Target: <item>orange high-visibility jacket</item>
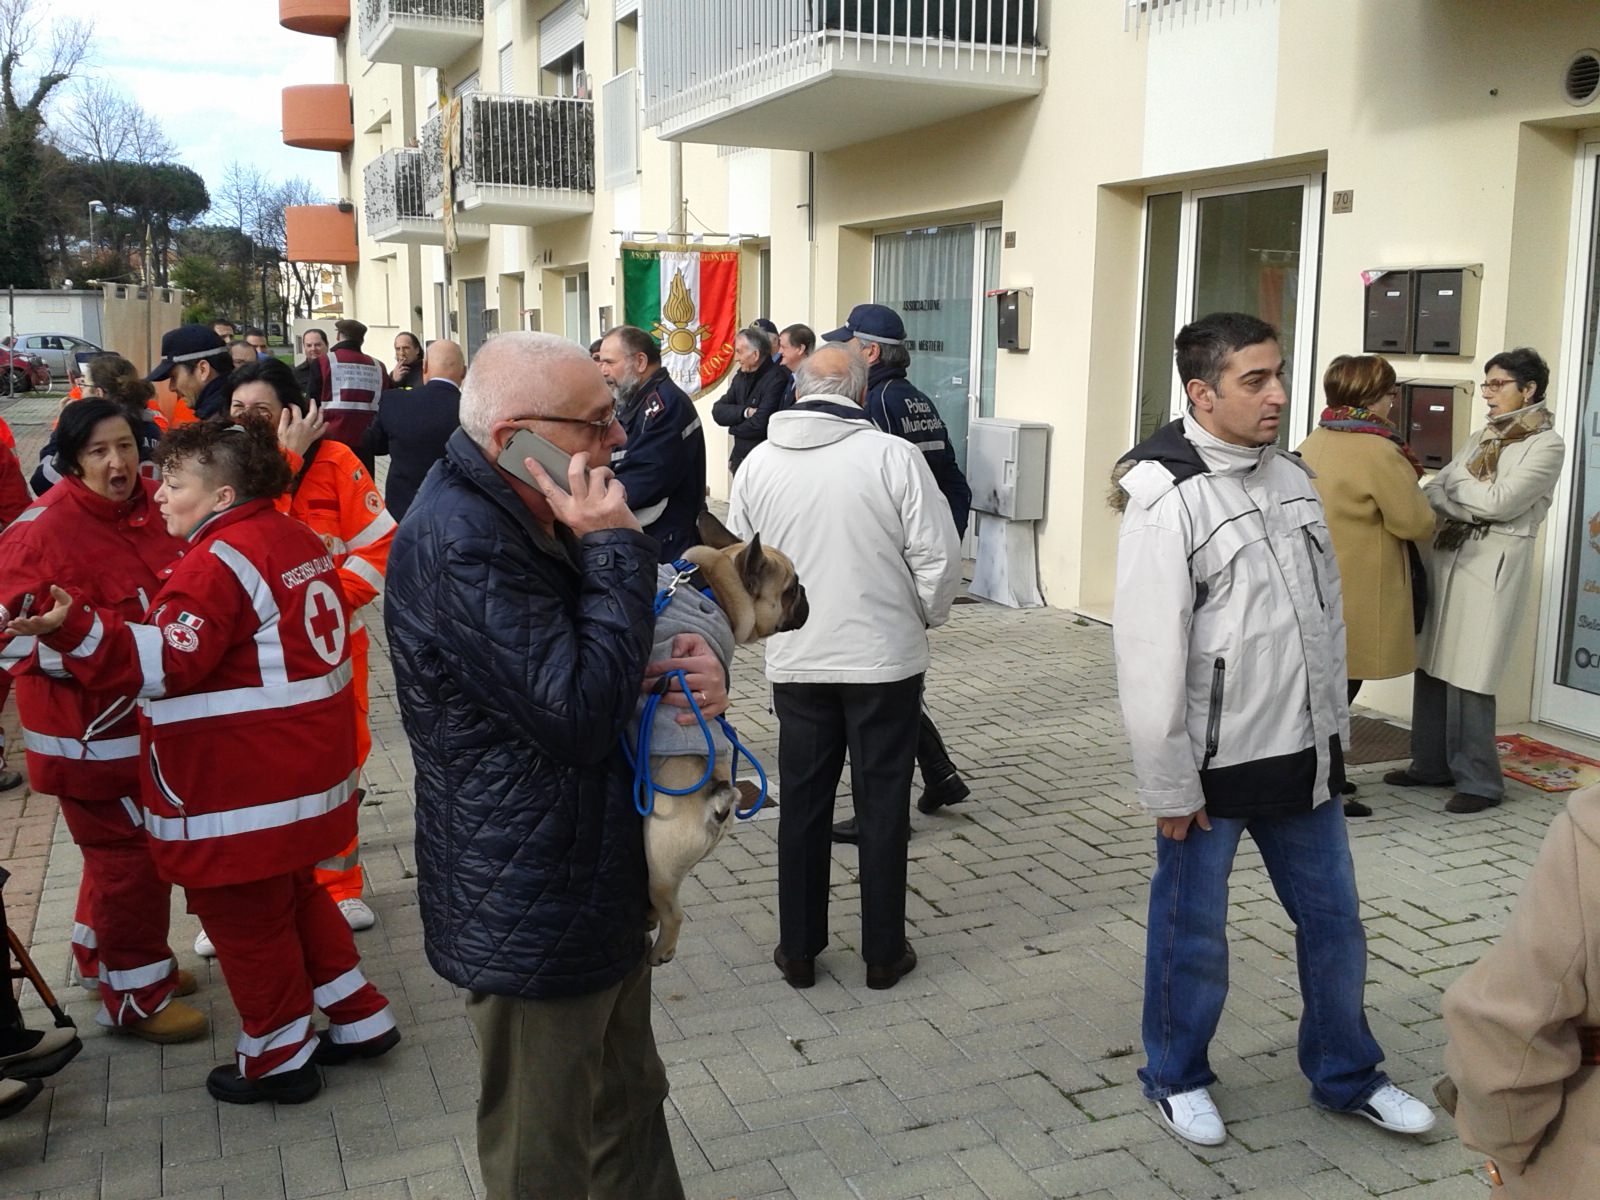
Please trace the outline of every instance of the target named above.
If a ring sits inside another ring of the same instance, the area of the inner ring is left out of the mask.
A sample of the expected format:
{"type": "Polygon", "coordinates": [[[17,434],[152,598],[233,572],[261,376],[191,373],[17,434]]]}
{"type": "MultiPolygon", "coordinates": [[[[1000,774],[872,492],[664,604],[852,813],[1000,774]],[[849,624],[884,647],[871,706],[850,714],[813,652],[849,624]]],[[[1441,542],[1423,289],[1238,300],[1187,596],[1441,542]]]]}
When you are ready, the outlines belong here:
{"type": "Polygon", "coordinates": [[[296,454],[285,450],[285,455],[295,472],[295,483],[277,502],[278,508],[306,524],[321,536],[337,569],[349,613],[354,613],[382,593],[390,548],[397,523],[385,508],[381,494],[367,469],[347,446],[324,437],[307,449],[308,464],[296,454]]]}

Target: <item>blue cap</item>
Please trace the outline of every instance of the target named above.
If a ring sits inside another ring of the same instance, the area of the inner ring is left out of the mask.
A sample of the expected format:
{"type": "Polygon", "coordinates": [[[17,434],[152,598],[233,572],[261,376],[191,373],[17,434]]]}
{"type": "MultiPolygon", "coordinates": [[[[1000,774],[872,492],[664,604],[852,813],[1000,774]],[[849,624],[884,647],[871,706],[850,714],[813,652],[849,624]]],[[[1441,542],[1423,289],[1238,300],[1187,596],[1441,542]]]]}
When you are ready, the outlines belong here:
{"type": "Polygon", "coordinates": [[[162,359],[146,378],[150,382],[158,382],[168,378],[176,365],[195,362],[226,350],[224,342],[209,325],[190,324],[165,332],[161,345],[162,359]]]}
{"type": "Polygon", "coordinates": [[[877,304],[859,304],[852,309],[844,326],[821,335],[824,341],[841,342],[854,338],[882,344],[899,344],[904,342],[906,335],[903,323],[898,313],[888,306],[877,304]]]}

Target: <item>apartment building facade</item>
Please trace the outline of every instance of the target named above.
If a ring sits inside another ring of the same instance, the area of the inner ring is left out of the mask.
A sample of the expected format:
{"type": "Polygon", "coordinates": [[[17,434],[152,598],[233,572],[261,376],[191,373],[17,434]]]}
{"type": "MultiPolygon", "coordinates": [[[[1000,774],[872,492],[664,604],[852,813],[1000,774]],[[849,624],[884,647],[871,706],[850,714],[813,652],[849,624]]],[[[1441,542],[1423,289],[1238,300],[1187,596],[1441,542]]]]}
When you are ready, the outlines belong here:
{"type": "MultiPolygon", "coordinates": [[[[913,377],[936,401],[960,449],[972,419],[998,415],[1052,426],[1045,517],[1037,526],[1040,582],[1047,603],[1105,615],[1112,593],[1116,522],[1105,501],[1110,464],[1140,436],[1180,410],[1170,338],[1191,317],[1223,306],[1256,312],[1283,329],[1292,398],[1284,439],[1294,446],[1316,423],[1322,370],[1335,355],[1386,346],[1435,445],[1448,450],[1484,421],[1473,387],[1488,356],[1509,345],[1536,345],[1554,367],[1553,400],[1570,459],[1542,544],[1536,593],[1500,699],[1505,720],[1538,719],[1600,737],[1600,434],[1600,381],[1593,366],[1600,319],[1600,23],[1586,0],[639,0],[279,0],[284,24],[335,37],[331,88],[345,87],[351,140],[338,151],[349,212],[312,215],[340,228],[305,254],[341,238],[348,308],[371,326],[476,342],[496,329],[539,327],[584,340],[619,318],[619,246],[626,235],[683,230],[742,245],[741,315],[829,328],[863,299],[900,308],[914,345],[913,377]],[[433,124],[459,93],[466,181],[454,189],[457,251],[444,254],[433,124]],[[1002,348],[993,291],[1031,289],[1031,349],[1002,348]],[[1368,316],[1389,304],[1398,334],[1368,316]]],[[[1404,681],[1364,691],[1363,701],[1404,713],[1409,687],[1404,681]]]]}

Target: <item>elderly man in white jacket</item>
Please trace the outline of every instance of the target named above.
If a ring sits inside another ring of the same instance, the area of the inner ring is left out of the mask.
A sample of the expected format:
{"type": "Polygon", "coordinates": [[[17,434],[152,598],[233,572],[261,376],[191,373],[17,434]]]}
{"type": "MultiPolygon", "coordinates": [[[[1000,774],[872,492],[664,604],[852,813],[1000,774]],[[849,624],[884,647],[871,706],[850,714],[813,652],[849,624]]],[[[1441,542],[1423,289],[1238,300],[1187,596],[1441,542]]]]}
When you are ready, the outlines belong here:
{"type": "Polygon", "coordinates": [[[1116,472],[1122,516],[1113,629],[1119,688],[1141,802],[1158,826],[1156,870],[1151,884],[1142,1034],[1148,1063],[1138,1072],[1145,1095],[1176,1134],[1204,1146],[1223,1143],[1227,1132],[1207,1089],[1216,1079],[1207,1055],[1226,997],[1228,880],[1240,839],[1248,830],[1296,930],[1296,957],[1303,1003],[1298,1059],[1319,1107],[1363,1116],[1391,1132],[1422,1133],[1434,1124],[1428,1107],[1393,1085],[1377,1067],[1384,1057],[1364,1017],[1365,941],[1342,807],[1332,796],[1343,781],[1342,746],[1349,742],[1344,627],[1338,570],[1321,504],[1305,464],[1276,446],[1284,404],[1283,357],[1273,328],[1249,315],[1222,313],[1193,322],[1177,338],[1177,361],[1190,411],[1125,455],[1116,472]]]}
{"type": "Polygon", "coordinates": [[[779,767],[784,789],[779,831],[780,938],[773,960],[792,987],[812,986],[816,957],[827,946],[831,824],[835,794],[848,748],[859,829],[862,943],[869,988],[890,988],[917,964],[904,930],[910,795],[923,679],[930,660],[926,629],[945,622],[961,579],[959,544],[950,510],[918,447],[874,428],[862,408],[868,367],[857,351],[846,345],[829,345],[808,358],[797,373],[795,406],[771,417],[767,440],[744,460],[730,494],[728,526],[743,539],[755,535],[789,555],[806,587],[811,612],[804,628],[768,639],[765,665],[780,725],[779,767]]]}

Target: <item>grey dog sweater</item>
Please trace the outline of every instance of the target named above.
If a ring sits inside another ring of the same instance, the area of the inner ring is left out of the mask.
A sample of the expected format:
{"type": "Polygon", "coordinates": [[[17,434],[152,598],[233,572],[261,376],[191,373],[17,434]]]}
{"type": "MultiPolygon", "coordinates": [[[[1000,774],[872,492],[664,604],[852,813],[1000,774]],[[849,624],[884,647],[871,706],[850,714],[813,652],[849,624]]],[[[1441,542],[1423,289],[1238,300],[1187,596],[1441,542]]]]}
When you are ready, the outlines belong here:
{"type": "MultiPolygon", "coordinates": [[[[717,603],[699,590],[704,574],[697,574],[691,581],[681,584],[666,607],[657,615],[651,661],[658,662],[670,658],[673,638],[678,634],[695,633],[702,635],[717,656],[726,673],[730,671],[735,644],[730,622],[717,603]]],[[[654,716],[650,751],[653,756],[705,756],[705,736],[698,723],[680,726],[675,719],[684,710],[662,703],[654,716]]],[[[718,760],[726,760],[732,755],[731,747],[716,720],[709,721],[718,760]]],[[[645,701],[642,696],[628,731],[630,749],[637,746],[639,725],[645,701]]],[[[659,568],[657,589],[665,591],[676,575],[676,569],[668,564],[659,568]]]]}

